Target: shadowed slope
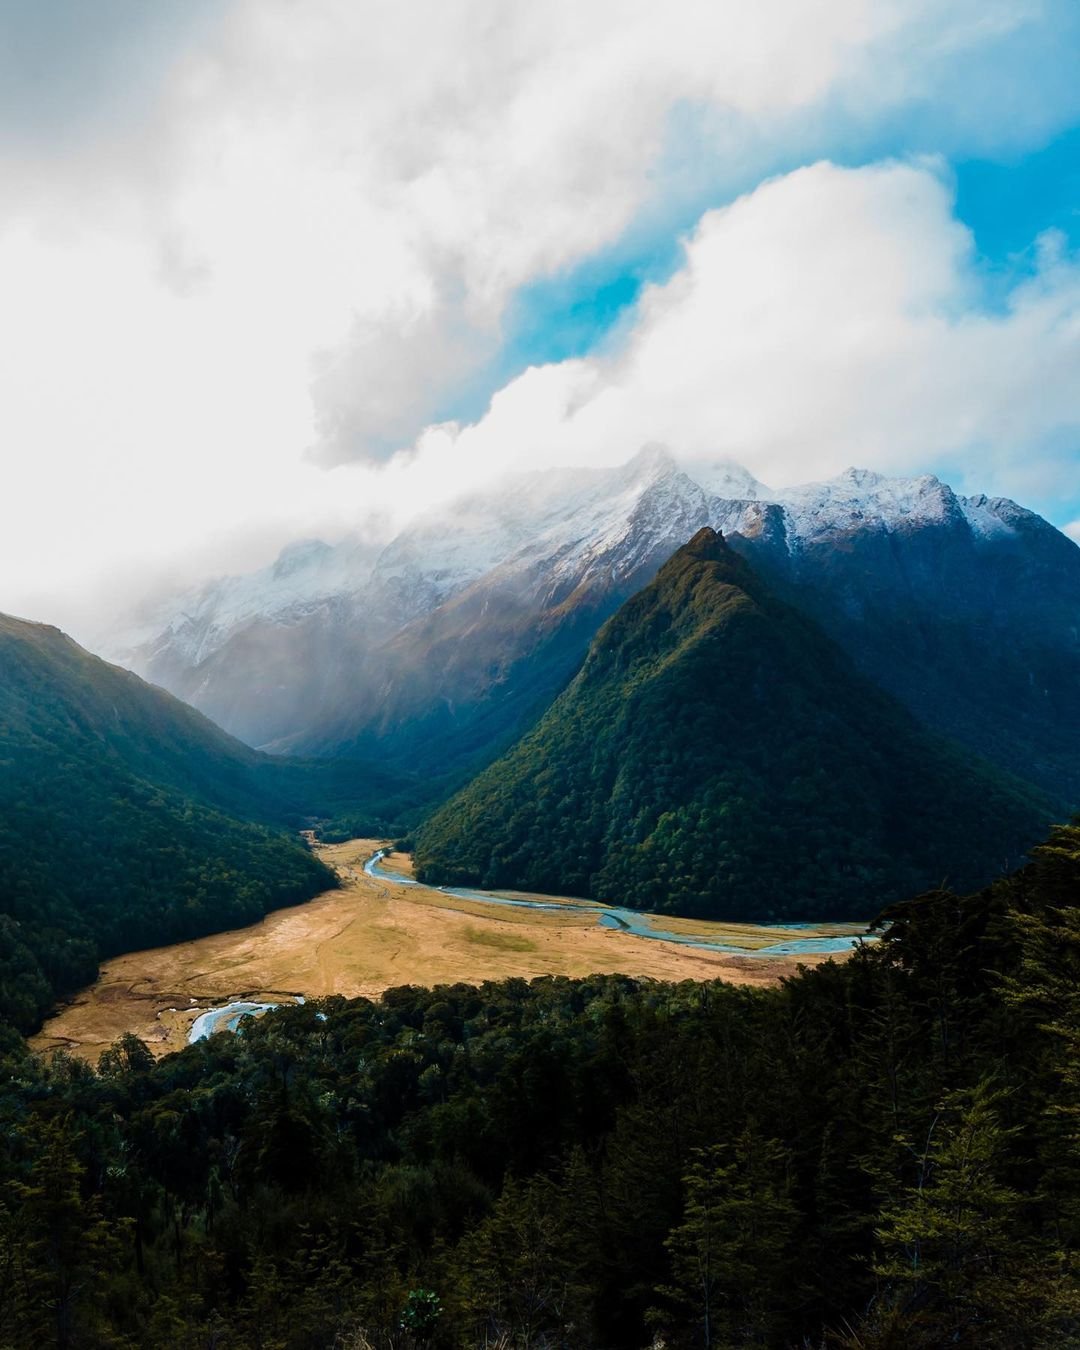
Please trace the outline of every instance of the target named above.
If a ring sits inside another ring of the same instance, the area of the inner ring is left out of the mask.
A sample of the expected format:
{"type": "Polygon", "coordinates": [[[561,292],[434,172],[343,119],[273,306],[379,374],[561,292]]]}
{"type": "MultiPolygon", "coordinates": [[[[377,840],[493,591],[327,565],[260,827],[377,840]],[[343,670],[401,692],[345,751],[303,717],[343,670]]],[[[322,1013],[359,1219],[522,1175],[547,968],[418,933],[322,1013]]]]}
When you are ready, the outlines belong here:
{"type": "Polygon", "coordinates": [[[644,908],[735,919],[850,917],[875,913],[882,903],[949,877],[962,885],[980,881],[1015,863],[1046,827],[1051,809],[1032,792],[924,731],[896,701],[871,686],[814,623],[776,599],[715,531],[705,528],[675,554],[646,589],[627,602],[597,635],[583,669],[531,733],[435,814],[419,833],[415,855],[424,879],[579,893],[644,908]]]}
{"type": "Polygon", "coordinates": [[[35,1026],[54,998],[96,977],[98,956],[249,923],[273,907],[307,898],[334,883],[332,875],[297,840],[265,826],[282,821],[293,807],[274,780],[278,769],[169,695],[90,655],[54,628],[0,616],[0,1015],[26,1030],[35,1026]]]}

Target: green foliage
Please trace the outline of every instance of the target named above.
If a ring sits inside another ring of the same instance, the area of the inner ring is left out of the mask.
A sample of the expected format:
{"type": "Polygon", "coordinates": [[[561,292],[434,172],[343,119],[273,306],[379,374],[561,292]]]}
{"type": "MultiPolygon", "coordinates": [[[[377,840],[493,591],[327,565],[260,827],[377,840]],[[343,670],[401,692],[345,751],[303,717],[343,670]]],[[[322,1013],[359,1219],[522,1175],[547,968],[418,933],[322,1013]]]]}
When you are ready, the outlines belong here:
{"type": "Polygon", "coordinates": [[[691,1347],[1050,1350],[1080,1343],[1080,1193],[1075,1036],[1080,1026],[1075,915],[1080,892],[1080,827],[1059,830],[1023,871],[973,896],[936,892],[889,909],[880,942],[767,990],[603,977],[391,990],[378,1002],[332,998],[267,1014],[238,1037],[219,1035],[156,1063],[132,1037],[117,1044],[97,1072],[63,1055],[40,1060],[9,1043],[0,1078],[0,1344],[306,1350],[469,1350],[481,1346],[536,1350],[691,1347]]]}
{"type": "Polygon", "coordinates": [[[876,1233],[881,1255],[874,1269],[896,1292],[898,1307],[907,1320],[909,1344],[919,1344],[920,1309],[931,1305],[935,1310],[932,1345],[944,1330],[948,1343],[991,1344],[986,1328],[993,1328],[993,1344],[1015,1344],[1028,1314],[1022,1268],[1026,1254],[1016,1240],[1021,1194],[1005,1183],[1010,1138],[1020,1131],[1003,1127],[1000,1116],[1004,1096],[986,1079],[973,1087],[954,1090],[941,1103],[920,1146],[902,1141],[915,1160],[915,1177],[882,1212],[876,1233]]]}
{"type": "Polygon", "coordinates": [[[83,1344],[92,1335],[96,1345],[121,1345],[108,1326],[108,1269],[121,1253],[127,1220],[112,1225],[103,1216],[96,1197],[85,1194],[87,1166],[78,1159],[78,1141],[69,1115],[56,1119],[32,1119],[18,1137],[25,1158],[6,1177],[0,1212],[0,1342],[68,1347],[83,1344]]]}
{"type": "Polygon", "coordinates": [[[280,766],[232,740],[189,708],[131,675],[92,657],[56,630],[0,617],[0,1018],[26,1031],[35,1029],[55,999],[95,979],[99,957],[251,923],[273,908],[302,900],[334,884],[332,874],[282,828],[293,807],[276,774],[307,774],[305,766],[280,766]]]}
{"type": "Polygon", "coordinates": [[[438,1324],[442,1311],[441,1302],[437,1294],[432,1291],[423,1289],[411,1289],[407,1296],[405,1306],[400,1319],[402,1329],[423,1340],[430,1339],[438,1324]]]}
{"type": "Polygon", "coordinates": [[[673,1286],[659,1290],[684,1309],[694,1342],[708,1350],[715,1346],[773,1344],[781,1330],[777,1317],[793,1267],[793,1242],[799,1214],[791,1198],[791,1165],[787,1150],[778,1140],[761,1140],[747,1128],[732,1145],[716,1145],[697,1152],[693,1166],[683,1180],[685,1198],[682,1219],[664,1242],[671,1256],[673,1286]]]}
{"type": "Polygon", "coordinates": [[[770,596],[748,567],[711,531],[703,531],[603,627],[581,672],[531,733],[429,819],[416,834],[416,859],[422,879],[584,895],[640,908],[706,917],[758,920],[870,917],[880,906],[948,878],[959,886],[977,885],[1019,860],[1050,823],[1050,809],[1030,791],[919,728],[901,706],[857,675],[845,656],[812,622],[770,596]]]}
{"type": "Polygon", "coordinates": [[[455,1310],[474,1344],[526,1346],[582,1343],[590,1331],[589,1272],[596,1256],[584,1249],[582,1229],[588,1232],[589,1212],[576,1207],[583,1194],[573,1184],[565,1191],[557,1178],[541,1176],[522,1181],[509,1179],[489,1214],[459,1246],[456,1261],[455,1310]]]}

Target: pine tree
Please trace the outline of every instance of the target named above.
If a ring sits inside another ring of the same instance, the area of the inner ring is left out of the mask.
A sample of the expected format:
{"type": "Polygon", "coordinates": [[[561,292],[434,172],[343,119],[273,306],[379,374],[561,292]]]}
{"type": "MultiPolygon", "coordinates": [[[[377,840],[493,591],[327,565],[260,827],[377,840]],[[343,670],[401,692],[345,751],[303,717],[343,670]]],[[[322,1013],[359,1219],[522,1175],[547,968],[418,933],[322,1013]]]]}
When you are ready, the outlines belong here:
{"type": "Polygon", "coordinates": [[[885,1285],[886,1301],[897,1307],[912,1346],[963,1345],[984,1347],[1032,1344],[1027,1336],[1033,1301],[1038,1297],[1028,1275],[1036,1255],[1023,1236],[1020,1195],[1003,1180],[1009,1146],[1017,1130],[1001,1125],[1000,1110],[1005,1094],[988,1078],[969,1089],[954,1090],[943,1099],[919,1147],[913,1148],[915,1180],[881,1211],[876,1232],[880,1250],[874,1269],[885,1285]]]}
{"type": "Polygon", "coordinates": [[[697,1158],[685,1180],[684,1220],[671,1232],[666,1244],[670,1254],[673,1284],[657,1291],[683,1310],[683,1321],[695,1330],[692,1343],[709,1350],[718,1347],[771,1344],[780,1326],[780,1293],[787,1280],[797,1213],[791,1198],[790,1157],[777,1140],[762,1139],[750,1128],[738,1138],[733,1147],[719,1145],[697,1151],[697,1158]]]}
{"type": "Polygon", "coordinates": [[[120,1232],[126,1224],[109,1224],[103,1219],[98,1198],[84,1194],[85,1169],[77,1154],[78,1137],[68,1117],[44,1122],[33,1117],[20,1131],[19,1146],[26,1149],[31,1159],[25,1179],[8,1180],[0,1207],[0,1261],[5,1287],[0,1314],[0,1344],[53,1346],[63,1350],[82,1344],[117,1345],[107,1329],[102,1312],[108,1278],[121,1262],[120,1232]]]}

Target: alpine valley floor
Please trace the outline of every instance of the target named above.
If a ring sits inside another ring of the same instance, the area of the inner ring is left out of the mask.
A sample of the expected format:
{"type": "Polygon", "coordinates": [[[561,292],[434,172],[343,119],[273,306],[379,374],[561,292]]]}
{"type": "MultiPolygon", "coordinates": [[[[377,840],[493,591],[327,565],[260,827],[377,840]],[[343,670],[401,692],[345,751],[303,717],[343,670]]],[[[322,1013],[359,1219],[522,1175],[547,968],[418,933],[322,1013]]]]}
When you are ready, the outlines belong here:
{"type": "Polygon", "coordinates": [[[831,924],[812,929],[664,920],[667,929],[746,950],[746,956],[644,937],[598,923],[597,908],[584,901],[546,910],[466,899],[411,882],[407,860],[392,854],[373,876],[363,867],[383,841],[359,839],[317,849],[321,857],[338,872],[343,884],[305,904],[275,912],[254,926],[178,944],[126,954],[104,962],[99,979],[56,1013],[30,1042],[39,1051],[61,1048],[91,1060],[124,1033],[136,1033],[158,1056],[183,1048],[197,1017],[231,1002],[284,1003],[333,995],[375,997],[390,986],[471,983],[517,977],[619,973],[665,980],[720,979],[736,984],[770,985],[802,966],[838,958],[827,953],[752,954],[764,946],[819,937],[840,938],[862,932],[860,926],[831,924]]]}

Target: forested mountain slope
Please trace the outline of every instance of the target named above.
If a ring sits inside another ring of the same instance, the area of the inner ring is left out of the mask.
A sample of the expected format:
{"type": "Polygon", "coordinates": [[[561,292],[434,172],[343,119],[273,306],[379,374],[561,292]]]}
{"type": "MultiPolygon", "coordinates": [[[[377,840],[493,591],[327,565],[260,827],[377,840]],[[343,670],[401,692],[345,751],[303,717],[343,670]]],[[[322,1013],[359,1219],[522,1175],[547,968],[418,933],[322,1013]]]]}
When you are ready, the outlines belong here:
{"type": "Polygon", "coordinates": [[[775,490],[729,462],[679,462],[662,448],[652,445],[621,466],[595,470],[553,470],[510,478],[426,514],[378,545],[361,506],[358,533],[333,546],[310,540],[295,543],[263,572],[213,581],[100,638],[117,659],[183,697],[252,745],[321,756],[360,755],[409,772],[476,772],[527,730],[575,673],[599,627],[702,525],[718,529],[778,595],[815,618],[867,677],[897,697],[916,718],[1054,796],[1080,806],[1080,547],[1037,515],[1006,499],[961,495],[932,475],[900,480],[853,468],[826,482],[775,490]]]}
{"type": "Polygon", "coordinates": [[[415,841],[420,875],[427,880],[578,894],[690,915],[754,920],[867,916],[886,902],[947,878],[964,885],[981,882],[1017,861],[1045,829],[1052,810],[1033,791],[924,731],[896,701],[868,683],[814,623],[770,594],[751,567],[706,527],[606,624],[593,643],[583,669],[532,731],[424,824],[415,841]]]}
{"type": "Polygon", "coordinates": [[[0,616],[0,1017],[32,1029],[55,997],[95,978],[99,956],[249,923],[274,907],[305,898],[334,883],[331,874],[282,827],[298,804],[291,793],[306,779],[306,766],[279,766],[236,742],[177,699],[88,654],[56,629],[0,616]]]}

